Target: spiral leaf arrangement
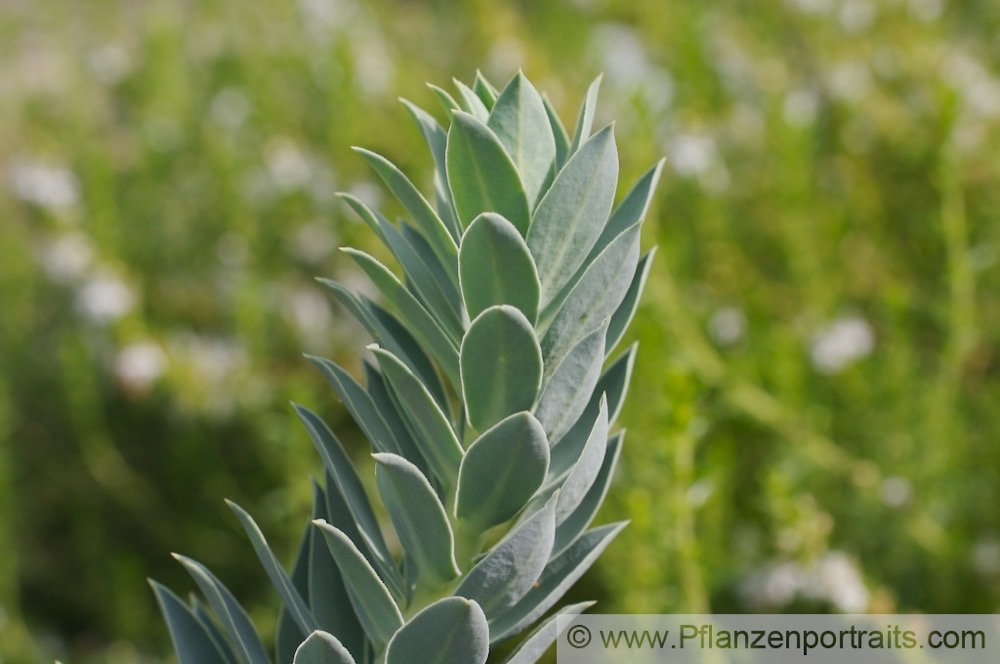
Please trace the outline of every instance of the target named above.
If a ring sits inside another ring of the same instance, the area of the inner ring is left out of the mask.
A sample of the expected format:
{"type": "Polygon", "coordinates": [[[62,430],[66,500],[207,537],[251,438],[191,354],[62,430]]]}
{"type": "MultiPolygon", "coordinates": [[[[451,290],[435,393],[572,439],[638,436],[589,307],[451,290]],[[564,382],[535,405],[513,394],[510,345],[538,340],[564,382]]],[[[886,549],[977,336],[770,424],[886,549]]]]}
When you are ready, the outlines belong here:
{"type": "MultiPolygon", "coordinates": [[[[520,72],[499,92],[480,74],[471,87],[456,81],[457,98],[432,85],[450,123],[446,131],[431,114],[404,100],[428,146],[435,165],[433,206],[395,165],[372,151],[357,149],[409,214],[397,225],[353,195],[341,195],[395,257],[403,278],[363,251],[344,249],[380,291],[379,303],[333,282],[320,280],[372,336],[371,361],[364,361],[364,384],[329,359],[307,358],[322,372],[371,444],[377,492],[401,545],[399,553],[387,544],[356,468],[333,432],[308,407],[294,406],[323,461],[326,481],[314,484],[314,507],[291,571],[285,571],[249,513],[230,503],[283,602],[277,625],[274,661],[235,596],[208,569],[190,558],[177,556],[205,597],[186,602],[160,584],[151,582],[182,664],[385,664],[486,662],[492,645],[517,637],[549,612],[626,524],[589,527],[608,490],[625,434],[611,430],[625,397],[636,352],[635,344],[609,361],[634,315],[654,251],[640,257],[640,227],[661,171],[662,161],[649,170],[614,208],[619,162],[612,125],[592,133],[599,79],[589,88],[571,137],[548,102],[520,72]]],[[[535,663],[556,638],[556,615],[577,615],[591,602],[560,607],[516,645],[506,664],[535,663]]]]}

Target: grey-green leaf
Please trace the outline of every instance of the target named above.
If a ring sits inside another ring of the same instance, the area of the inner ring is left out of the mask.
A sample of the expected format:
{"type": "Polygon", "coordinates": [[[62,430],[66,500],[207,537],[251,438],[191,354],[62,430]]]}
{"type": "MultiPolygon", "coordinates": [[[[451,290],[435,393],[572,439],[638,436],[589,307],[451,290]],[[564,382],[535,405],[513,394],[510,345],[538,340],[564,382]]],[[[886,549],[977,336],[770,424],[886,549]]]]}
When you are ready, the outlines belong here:
{"type": "Polygon", "coordinates": [[[294,409],[305,425],[316,448],[348,507],[353,523],[357,526],[359,535],[372,563],[397,595],[402,596],[402,584],[360,479],[349,457],[340,442],[321,418],[304,406],[293,404],[294,409]]]}
{"type": "Polygon", "coordinates": [[[270,664],[270,660],[258,635],[248,615],[229,590],[209,570],[199,563],[182,555],[174,554],[174,558],[183,565],[199,587],[220,620],[224,629],[233,643],[243,664],[270,664]]]}
{"type": "MultiPolygon", "coordinates": [[[[417,124],[431,152],[435,166],[435,191],[449,192],[447,181],[446,162],[445,161],[447,134],[437,121],[428,113],[407,100],[400,98],[400,100],[406,107],[417,124]]],[[[454,217],[450,197],[446,197],[442,202],[448,209],[446,212],[441,210],[440,204],[438,211],[443,221],[455,240],[457,241],[460,236],[460,230],[454,217]]]]}
{"type": "Polygon", "coordinates": [[[488,109],[492,109],[496,101],[499,94],[497,90],[485,77],[480,70],[477,70],[476,76],[474,81],[473,90],[488,109]]]}
{"type": "Polygon", "coordinates": [[[422,587],[437,585],[455,578],[460,572],[454,557],[454,536],[444,508],[427,479],[414,464],[399,456],[392,454],[375,454],[377,486],[403,548],[417,567],[418,584],[422,587]]]}
{"type": "Polygon", "coordinates": [[[540,423],[530,413],[522,412],[508,417],[489,429],[470,445],[461,463],[456,500],[455,513],[458,518],[477,525],[482,530],[505,521],[517,514],[535,494],[545,479],[549,463],[549,447],[540,423]]]}
{"type": "Polygon", "coordinates": [[[447,166],[448,178],[460,224],[465,227],[482,212],[497,212],[514,224],[522,235],[527,232],[530,221],[530,210],[523,186],[514,164],[496,134],[481,121],[466,113],[456,111],[448,134],[447,151],[447,166]]]}
{"type": "Polygon", "coordinates": [[[321,520],[317,520],[313,523],[319,528],[344,578],[357,614],[365,630],[377,649],[385,645],[404,622],[398,607],[392,596],[375,571],[351,540],[340,530],[321,520]]]}
{"type": "Polygon", "coordinates": [[[637,223],[619,235],[594,261],[570,293],[548,327],[541,342],[546,364],[557,362],[582,338],[602,325],[616,310],[626,295],[636,269],[639,253],[639,224],[637,223]]]}
{"type": "Polygon", "coordinates": [[[356,664],[355,660],[339,640],[329,633],[317,630],[312,633],[300,646],[295,653],[293,664],[356,664]]]}
{"type": "Polygon", "coordinates": [[[519,601],[539,578],[551,555],[555,532],[555,516],[556,498],[552,497],[545,507],[520,524],[500,542],[470,570],[456,590],[455,594],[478,602],[489,619],[496,617],[519,601]]]}
{"type": "Polygon", "coordinates": [[[557,557],[570,546],[590,524],[606,497],[620,455],[624,434],[622,430],[608,441],[604,459],[599,472],[596,478],[577,508],[558,525],[552,551],[552,557],[557,557]]]}
{"type": "Polygon", "coordinates": [[[504,304],[516,307],[533,323],[537,319],[539,300],[540,286],[534,262],[526,244],[520,233],[508,220],[496,213],[485,213],[478,216],[469,226],[462,239],[459,254],[459,270],[461,291],[469,317],[474,318],[490,306],[504,304]]]}
{"type": "Polygon", "coordinates": [[[475,92],[465,84],[457,79],[452,79],[459,93],[460,104],[463,110],[473,116],[481,122],[485,123],[489,116],[489,110],[487,107],[475,92]]]}
{"type": "Polygon", "coordinates": [[[228,661],[215,641],[190,608],[171,591],[157,582],[150,580],[149,582],[155,594],[169,631],[180,664],[227,664],[228,661]]]}
{"type": "Polygon", "coordinates": [[[553,167],[553,175],[562,167],[569,155],[570,139],[562,122],[548,98],[543,96],[543,102],[555,142],[556,150],[556,158],[553,167]]]}
{"type": "Polygon", "coordinates": [[[542,287],[541,298],[544,307],[573,276],[583,263],[602,233],[612,208],[618,173],[618,159],[612,126],[608,126],[593,136],[567,163],[559,173],[536,209],[526,239],[529,248],[536,263],[542,287]]]}
{"type": "Polygon", "coordinates": [[[450,380],[457,384],[458,376],[457,354],[454,342],[440,326],[433,316],[420,304],[391,271],[369,254],[354,249],[346,248],[342,250],[353,258],[383,295],[393,305],[407,327],[424,349],[436,360],[450,380]]]}
{"type": "Polygon", "coordinates": [[[456,241],[436,212],[408,178],[392,163],[380,155],[362,148],[354,149],[363,156],[407,210],[420,230],[433,248],[435,253],[453,280],[457,285],[457,267],[456,263],[457,251],[456,241]]]}
{"type": "Polygon", "coordinates": [[[460,597],[447,597],[429,605],[418,613],[395,634],[386,651],[385,664],[478,664],[485,664],[489,650],[489,629],[485,615],[477,603],[460,597]]]}
{"type": "Polygon", "coordinates": [[[580,147],[589,137],[592,129],[602,76],[598,76],[589,87],[579,112],[576,128],[574,134],[568,153],[570,155],[577,151],[580,147]]]}
{"type": "Polygon", "coordinates": [[[583,338],[562,360],[553,370],[546,366],[546,373],[552,372],[535,409],[535,414],[543,426],[550,441],[557,441],[568,431],[585,409],[600,375],[605,356],[605,339],[608,325],[603,325],[592,333],[583,338]]]}
{"type": "Polygon", "coordinates": [[[592,600],[571,605],[561,608],[558,612],[547,619],[527,637],[522,641],[514,652],[502,664],[536,664],[551,646],[559,636],[558,623],[560,618],[567,618],[576,616],[595,604],[592,600]]]}
{"type": "Polygon", "coordinates": [[[531,323],[520,310],[508,305],[500,305],[486,309],[471,324],[462,343],[460,357],[462,391],[469,421],[477,431],[484,431],[509,415],[532,408],[539,389],[542,375],[542,361],[541,350],[531,323]]]}
{"type": "Polygon", "coordinates": [[[404,409],[404,414],[414,434],[414,439],[433,472],[447,487],[453,487],[464,452],[446,417],[422,382],[392,353],[377,347],[369,347],[375,355],[383,373],[404,409]]]}
{"type": "Polygon", "coordinates": [[[632,320],[637,309],[639,300],[645,285],[656,251],[656,246],[643,256],[640,260],[628,290],[620,305],[611,318],[608,330],[605,354],[610,354],[621,340],[632,320]]]}
{"type": "Polygon", "coordinates": [[[427,83],[428,88],[431,89],[438,101],[450,118],[454,111],[461,108],[460,106],[453,96],[445,90],[440,87],[430,83],[427,83]]]}
{"type": "Polygon", "coordinates": [[[606,396],[602,396],[598,416],[582,452],[578,460],[561,486],[556,511],[556,524],[561,524],[578,506],[596,479],[604,459],[607,444],[608,424],[608,417],[606,396]]]}
{"type": "Polygon", "coordinates": [[[521,631],[549,610],[596,560],[607,546],[628,522],[620,522],[596,528],[583,535],[570,548],[557,558],[549,563],[538,582],[517,604],[495,620],[490,621],[490,638],[493,643],[503,640],[521,631]]]}
{"type": "Polygon", "coordinates": [[[244,510],[235,503],[227,500],[227,504],[236,515],[248,536],[257,555],[268,576],[278,593],[284,605],[302,632],[307,634],[319,628],[316,619],[270,548],[262,532],[252,517],[244,510]]]}
{"type": "Polygon", "coordinates": [[[533,208],[540,197],[551,173],[556,154],[556,144],[543,101],[537,91],[522,73],[518,72],[500,94],[492,108],[487,124],[496,134],[512,159],[523,184],[529,207],[533,208]]]}
{"type": "Polygon", "coordinates": [[[609,219],[588,259],[592,260],[609,243],[622,232],[634,224],[644,220],[649,208],[664,165],[665,160],[661,159],[641,177],[612,213],[609,219]]]}

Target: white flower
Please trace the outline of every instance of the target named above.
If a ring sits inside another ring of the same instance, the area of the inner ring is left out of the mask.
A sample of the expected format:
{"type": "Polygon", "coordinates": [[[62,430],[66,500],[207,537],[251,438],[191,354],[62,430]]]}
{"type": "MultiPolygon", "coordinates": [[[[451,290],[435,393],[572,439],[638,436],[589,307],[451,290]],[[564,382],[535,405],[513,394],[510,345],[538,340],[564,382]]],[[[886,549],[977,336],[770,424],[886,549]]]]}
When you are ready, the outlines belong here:
{"type": "Polygon", "coordinates": [[[865,32],[873,25],[876,15],[876,7],[871,0],[845,0],[841,6],[838,15],[838,19],[841,27],[846,34],[855,35],[865,32]]]}
{"type": "Polygon", "coordinates": [[[130,288],[116,275],[109,271],[103,270],[98,272],[82,284],[76,294],[76,305],[79,312],[87,319],[100,324],[113,322],[119,320],[131,310],[135,302],[135,298],[130,288]]]}
{"type": "Polygon", "coordinates": [[[708,328],[709,334],[716,343],[721,346],[731,346],[742,340],[745,334],[747,322],[743,311],[735,307],[727,306],[719,309],[713,313],[708,322],[708,328]]]}
{"type": "Polygon", "coordinates": [[[209,114],[212,120],[225,129],[234,130],[240,128],[251,112],[251,105],[249,100],[242,90],[233,87],[229,87],[221,90],[214,95],[209,107],[209,114]]]}
{"type": "Polygon", "coordinates": [[[94,77],[101,83],[107,86],[113,86],[125,78],[132,69],[132,64],[127,50],[119,44],[104,44],[90,53],[87,58],[87,64],[94,77]]]}
{"type": "Polygon", "coordinates": [[[847,555],[838,551],[831,551],[815,563],[807,566],[794,562],[773,563],[750,575],[741,586],[740,593],[750,608],[754,610],[776,611],[799,599],[831,603],[837,610],[845,613],[860,613],[867,608],[870,598],[870,594],[858,569],[847,555]]]}
{"type": "Polygon", "coordinates": [[[65,284],[80,279],[91,263],[93,256],[93,251],[88,239],[84,234],[77,232],[71,232],[58,235],[42,247],[38,254],[38,260],[45,273],[55,282],[65,284]]]}
{"type": "Polygon", "coordinates": [[[304,188],[309,182],[312,176],[312,166],[308,157],[288,139],[278,138],[273,141],[267,146],[265,158],[268,173],[272,182],[278,191],[288,192],[304,188]]]}
{"type": "Polygon", "coordinates": [[[932,22],[937,20],[943,12],[944,8],[944,4],[943,0],[910,0],[909,5],[910,13],[919,19],[926,22],[932,22]]]}
{"type": "Polygon", "coordinates": [[[119,380],[126,388],[139,391],[147,390],[163,373],[166,367],[166,357],[161,347],[153,342],[145,341],[131,344],[119,350],[114,361],[114,371],[119,380]]]}
{"type": "Polygon", "coordinates": [[[714,140],[710,136],[694,133],[677,134],[668,141],[667,152],[668,159],[677,173],[684,176],[697,176],[708,171],[716,157],[716,148],[714,140]]]}
{"type": "Polygon", "coordinates": [[[905,478],[897,476],[885,477],[880,486],[880,496],[883,503],[890,507],[897,508],[905,506],[910,500],[912,493],[912,487],[909,481],[905,478]]]}
{"type": "Polygon", "coordinates": [[[58,210],[69,208],[77,204],[79,200],[79,184],[74,174],[66,168],[46,166],[42,164],[25,162],[16,160],[10,165],[9,180],[14,196],[25,202],[45,209],[58,210]]]}
{"type": "Polygon", "coordinates": [[[866,357],[873,351],[875,342],[874,332],[867,321],[857,316],[850,316],[836,320],[814,337],[810,351],[811,360],[817,370],[825,374],[834,374],[855,361],[866,357]]]}
{"type": "Polygon", "coordinates": [[[291,237],[291,249],[295,256],[306,263],[317,264],[326,259],[336,247],[336,237],[331,229],[332,224],[321,220],[317,220],[301,226],[291,237]]]}
{"type": "Polygon", "coordinates": [[[789,125],[798,128],[803,128],[812,124],[819,109],[819,98],[815,91],[807,89],[791,90],[785,97],[783,104],[783,117],[789,125]]]}

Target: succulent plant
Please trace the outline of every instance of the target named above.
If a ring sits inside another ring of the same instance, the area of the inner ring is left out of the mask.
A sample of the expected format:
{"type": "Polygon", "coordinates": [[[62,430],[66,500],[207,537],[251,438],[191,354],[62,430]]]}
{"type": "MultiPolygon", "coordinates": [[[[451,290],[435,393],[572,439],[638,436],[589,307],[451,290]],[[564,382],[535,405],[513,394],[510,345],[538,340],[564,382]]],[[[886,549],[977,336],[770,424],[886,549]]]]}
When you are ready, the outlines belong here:
{"type": "MultiPolygon", "coordinates": [[[[450,122],[447,132],[429,113],[404,101],[429,147],[435,166],[433,206],[398,168],[377,153],[358,149],[410,216],[396,225],[354,196],[342,196],[398,261],[403,279],[366,252],[344,249],[379,290],[380,302],[353,293],[336,282],[320,280],[373,337],[363,383],[329,359],[307,358],[322,372],[371,444],[377,491],[401,545],[398,553],[386,542],[359,474],[333,431],[306,406],[294,406],[325,465],[325,482],[314,484],[314,508],[290,573],[285,571],[249,513],[230,503],[283,602],[277,626],[275,660],[280,663],[483,663],[495,644],[515,638],[549,612],[624,526],[622,522],[588,529],[608,490],[625,434],[610,430],[623,404],[636,351],[634,344],[609,362],[635,311],[654,252],[640,258],[639,231],[663,164],[656,164],[614,208],[619,162],[612,125],[591,134],[599,80],[590,87],[571,137],[546,100],[520,72],[499,92],[480,74],[471,87],[456,81],[458,99],[432,85],[450,122]]],[[[182,664],[266,664],[272,660],[246,613],[218,578],[194,560],[177,555],[205,597],[185,602],[160,584],[152,583],[182,664]]],[[[590,602],[561,607],[516,646],[506,663],[536,662],[557,636],[555,615],[580,613],[590,602]]]]}

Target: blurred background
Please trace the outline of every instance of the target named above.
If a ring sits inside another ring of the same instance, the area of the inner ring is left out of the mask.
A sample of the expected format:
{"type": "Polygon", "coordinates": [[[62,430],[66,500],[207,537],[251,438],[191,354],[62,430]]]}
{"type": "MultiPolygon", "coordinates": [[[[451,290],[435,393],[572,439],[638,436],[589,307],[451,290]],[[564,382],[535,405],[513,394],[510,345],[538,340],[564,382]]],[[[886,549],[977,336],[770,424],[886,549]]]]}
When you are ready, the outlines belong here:
{"type": "Polygon", "coordinates": [[[2,0],[0,15],[0,662],[170,662],[168,637],[145,579],[151,576],[185,594],[193,586],[169,552],[189,554],[210,566],[247,605],[265,634],[271,634],[278,601],[223,497],[247,506],[286,562],[309,515],[310,476],[320,463],[287,403],[292,398],[321,412],[364,462],[362,438],[321,378],[301,358],[302,351],[330,356],[356,371],[365,335],[313,280],[317,274],[368,287],[337,246],[373,247],[375,240],[333,195],[341,189],[399,212],[349,146],[360,144],[387,155],[421,183],[430,184],[431,160],[398,95],[442,115],[425,83],[472,79],[478,67],[499,86],[521,67],[572,125],[587,84],[603,71],[599,120],[616,120],[624,190],[661,155],[668,163],[644,230],[643,246],[660,248],[631,336],[642,344],[621,426],[629,428],[622,465],[601,520],[633,520],[572,596],[598,598],[600,612],[805,611],[993,612],[1000,605],[1000,4],[989,0],[790,0],[762,3],[716,0],[523,0],[511,3],[392,0],[124,1],[2,0]]]}

